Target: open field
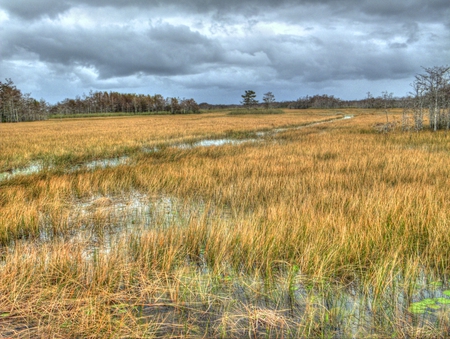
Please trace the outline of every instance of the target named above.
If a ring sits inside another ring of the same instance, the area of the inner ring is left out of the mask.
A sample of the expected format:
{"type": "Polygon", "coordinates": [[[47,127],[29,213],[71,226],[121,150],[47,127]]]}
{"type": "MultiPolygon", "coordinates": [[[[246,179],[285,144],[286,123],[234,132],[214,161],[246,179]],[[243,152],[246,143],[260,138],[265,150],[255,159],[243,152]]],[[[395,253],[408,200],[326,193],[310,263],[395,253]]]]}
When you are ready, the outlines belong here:
{"type": "MultiPolygon", "coordinates": [[[[294,110],[272,115],[228,115],[224,112],[181,116],[150,116],[80,119],[1,125],[0,173],[6,173],[0,181],[0,337],[104,338],[203,337],[232,338],[363,337],[446,338],[450,333],[450,296],[448,277],[450,266],[450,134],[440,131],[377,133],[372,126],[387,119],[381,111],[351,109],[347,110],[294,110]],[[215,146],[195,147],[196,142],[207,139],[243,141],[215,146]],[[9,176],[15,170],[32,164],[38,169],[9,176]]],[[[401,120],[401,111],[390,114],[391,120],[401,120]]]]}

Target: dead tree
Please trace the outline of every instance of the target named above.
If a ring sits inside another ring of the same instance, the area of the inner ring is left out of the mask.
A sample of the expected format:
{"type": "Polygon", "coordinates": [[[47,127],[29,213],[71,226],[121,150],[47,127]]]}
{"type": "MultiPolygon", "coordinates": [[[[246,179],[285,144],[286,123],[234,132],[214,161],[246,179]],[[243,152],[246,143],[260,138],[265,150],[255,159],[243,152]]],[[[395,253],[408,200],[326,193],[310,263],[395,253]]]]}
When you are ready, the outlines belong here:
{"type": "Polygon", "coordinates": [[[449,110],[450,106],[449,100],[450,76],[450,66],[436,66],[428,68],[424,68],[425,73],[416,75],[415,80],[412,85],[414,92],[413,94],[415,99],[414,108],[414,114],[415,126],[417,130],[422,129],[423,123],[424,109],[428,106],[430,128],[436,131],[443,128],[450,129],[450,114],[449,110]]]}

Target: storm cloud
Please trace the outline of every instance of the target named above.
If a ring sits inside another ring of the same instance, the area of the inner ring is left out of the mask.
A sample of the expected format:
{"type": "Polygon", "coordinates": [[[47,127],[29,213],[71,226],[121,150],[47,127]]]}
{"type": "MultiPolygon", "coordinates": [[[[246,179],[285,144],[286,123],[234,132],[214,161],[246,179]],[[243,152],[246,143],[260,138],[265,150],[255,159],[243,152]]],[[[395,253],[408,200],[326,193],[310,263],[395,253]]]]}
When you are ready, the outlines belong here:
{"type": "Polygon", "coordinates": [[[110,0],[0,0],[0,78],[11,78],[19,88],[35,97],[42,97],[52,102],[93,90],[114,90],[139,93],[160,93],[168,96],[193,97],[198,101],[217,103],[237,103],[243,90],[253,89],[260,93],[272,91],[278,100],[292,100],[308,94],[331,94],[346,99],[361,98],[369,91],[376,95],[386,90],[400,96],[404,95],[410,90],[409,83],[422,66],[446,65],[450,59],[450,7],[447,0],[415,0],[392,2],[345,0],[341,1],[245,0],[216,1],[202,0],[178,1],[110,0]]]}

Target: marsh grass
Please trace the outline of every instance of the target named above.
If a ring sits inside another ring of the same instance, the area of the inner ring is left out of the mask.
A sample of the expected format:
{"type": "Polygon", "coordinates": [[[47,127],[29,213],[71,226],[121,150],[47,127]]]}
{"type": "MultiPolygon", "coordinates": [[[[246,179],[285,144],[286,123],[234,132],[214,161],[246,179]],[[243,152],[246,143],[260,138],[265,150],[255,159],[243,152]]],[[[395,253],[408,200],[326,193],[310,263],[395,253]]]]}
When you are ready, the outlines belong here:
{"type": "Polygon", "coordinates": [[[162,116],[116,119],[47,121],[34,124],[0,125],[4,139],[1,162],[4,169],[38,159],[55,157],[62,160],[57,169],[45,169],[38,173],[14,177],[0,182],[0,298],[1,336],[12,337],[270,337],[354,337],[377,336],[416,337],[445,337],[449,330],[449,309],[437,301],[422,314],[410,312],[409,306],[426,299],[447,298],[450,250],[449,221],[448,133],[377,133],[372,127],[386,117],[375,112],[349,110],[344,112],[317,111],[290,111],[278,116],[227,116],[223,113],[176,117],[174,121],[162,116]],[[191,148],[163,147],[154,152],[144,152],[142,147],[152,147],[233,134],[243,135],[273,128],[304,125],[349,114],[356,117],[281,131],[256,143],[191,148]],[[69,171],[73,163],[112,156],[131,156],[131,162],[119,166],[69,171]],[[27,135],[28,140],[15,139],[20,135],[27,135]],[[100,129],[95,134],[89,125],[100,129]]]}
{"type": "Polygon", "coordinates": [[[41,161],[43,166],[60,165],[74,165],[90,161],[136,154],[145,149],[159,148],[184,142],[189,139],[198,140],[212,136],[219,138],[235,133],[244,133],[284,126],[302,124],[324,119],[324,117],[336,115],[334,111],[322,111],[316,116],[311,115],[304,111],[291,110],[280,116],[275,115],[259,116],[239,116],[231,118],[225,113],[213,113],[182,115],[140,116],[81,119],[69,119],[27,123],[16,125],[0,125],[0,133],[2,140],[2,145],[0,160],[0,172],[7,171],[22,167],[27,167],[32,161],[41,161]]]}

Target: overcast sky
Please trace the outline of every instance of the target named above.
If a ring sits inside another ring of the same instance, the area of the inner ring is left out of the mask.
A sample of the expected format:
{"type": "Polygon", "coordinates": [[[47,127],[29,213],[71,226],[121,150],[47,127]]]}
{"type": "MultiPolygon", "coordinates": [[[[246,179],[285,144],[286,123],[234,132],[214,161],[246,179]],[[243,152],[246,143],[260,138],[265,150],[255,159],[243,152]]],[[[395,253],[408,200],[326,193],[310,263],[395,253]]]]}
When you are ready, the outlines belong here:
{"type": "Polygon", "coordinates": [[[263,94],[271,90],[278,101],[293,100],[307,95],[327,94],[346,99],[363,99],[369,91],[376,97],[386,90],[399,97],[407,94],[415,74],[421,72],[421,66],[430,67],[450,64],[450,0],[172,0],[0,0],[0,79],[11,78],[18,88],[38,99],[43,98],[52,103],[94,90],[149,94],[193,98],[198,102],[221,103],[239,103],[244,90],[255,90],[260,101],[263,94]]]}

